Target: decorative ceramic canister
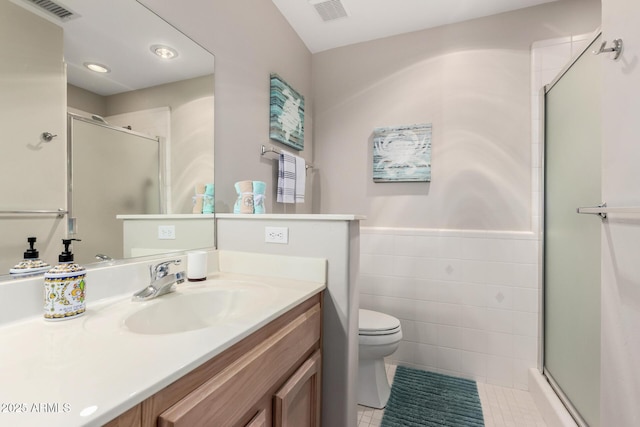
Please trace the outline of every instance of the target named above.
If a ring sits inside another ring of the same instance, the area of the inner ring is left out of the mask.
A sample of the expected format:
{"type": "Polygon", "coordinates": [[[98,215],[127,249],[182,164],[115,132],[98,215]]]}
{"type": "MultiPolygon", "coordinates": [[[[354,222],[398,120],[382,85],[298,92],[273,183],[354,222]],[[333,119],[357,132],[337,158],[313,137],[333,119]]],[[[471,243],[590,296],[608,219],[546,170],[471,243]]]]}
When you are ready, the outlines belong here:
{"type": "Polygon", "coordinates": [[[85,279],[86,273],[84,268],[76,264],[61,264],[45,273],[44,288],[44,318],[47,320],[64,320],[82,315],[86,311],[85,294],[85,279]]]}
{"type": "Polygon", "coordinates": [[[80,316],[86,311],[85,295],[85,280],[86,272],[85,268],[77,264],[73,263],[73,255],[69,250],[69,245],[72,239],[62,239],[66,249],[59,257],[60,264],[45,273],[44,280],[44,318],[51,321],[64,320],[80,316]]]}

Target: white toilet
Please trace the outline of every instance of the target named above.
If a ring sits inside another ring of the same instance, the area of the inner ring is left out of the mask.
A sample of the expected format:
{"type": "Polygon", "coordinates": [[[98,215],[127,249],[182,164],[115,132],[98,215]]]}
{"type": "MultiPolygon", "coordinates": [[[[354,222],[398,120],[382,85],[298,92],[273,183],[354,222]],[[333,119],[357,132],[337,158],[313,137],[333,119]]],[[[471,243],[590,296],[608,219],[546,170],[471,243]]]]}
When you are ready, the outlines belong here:
{"type": "Polygon", "coordinates": [[[385,370],[384,357],[388,356],[396,351],[402,338],[402,333],[399,319],[392,316],[369,310],[359,309],[359,364],[358,387],[358,404],[378,409],[385,408],[390,394],[390,387],[385,370]]]}

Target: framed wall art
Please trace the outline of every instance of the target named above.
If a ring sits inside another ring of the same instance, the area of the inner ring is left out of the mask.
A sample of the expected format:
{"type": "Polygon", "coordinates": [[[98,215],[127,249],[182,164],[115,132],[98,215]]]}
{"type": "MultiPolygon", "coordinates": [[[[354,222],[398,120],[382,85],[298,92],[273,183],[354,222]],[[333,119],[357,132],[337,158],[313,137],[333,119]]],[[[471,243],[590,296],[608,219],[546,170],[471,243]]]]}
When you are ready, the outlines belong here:
{"type": "Polygon", "coordinates": [[[431,182],[431,146],[432,124],[417,124],[413,125],[377,128],[373,132],[373,182],[431,182]]]}
{"type": "Polygon", "coordinates": [[[289,85],[278,75],[272,73],[270,77],[270,138],[287,145],[297,150],[303,150],[304,146],[304,97],[301,95],[289,85]]]}

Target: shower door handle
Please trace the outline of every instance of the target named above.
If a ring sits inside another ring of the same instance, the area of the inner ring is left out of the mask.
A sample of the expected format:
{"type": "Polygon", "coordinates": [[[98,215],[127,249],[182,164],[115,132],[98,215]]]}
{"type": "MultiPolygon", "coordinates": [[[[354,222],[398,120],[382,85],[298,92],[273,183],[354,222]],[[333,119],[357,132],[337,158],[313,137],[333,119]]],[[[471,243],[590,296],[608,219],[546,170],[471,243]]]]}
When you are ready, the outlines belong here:
{"type": "Polygon", "coordinates": [[[602,203],[602,204],[595,207],[581,207],[577,208],[577,213],[582,214],[592,214],[599,215],[602,219],[606,219],[609,213],[610,214],[637,215],[640,214],[640,206],[624,207],[608,207],[606,203],[602,203]]]}
{"type": "Polygon", "coordinates": [[[606,202],[604,202],[600,204],[600,205],[592,207],[578,207],[575,211],[579,214],[586,214],[599,215],[602,219],[606,219],[607,217],[607,206],[606,202]]]}

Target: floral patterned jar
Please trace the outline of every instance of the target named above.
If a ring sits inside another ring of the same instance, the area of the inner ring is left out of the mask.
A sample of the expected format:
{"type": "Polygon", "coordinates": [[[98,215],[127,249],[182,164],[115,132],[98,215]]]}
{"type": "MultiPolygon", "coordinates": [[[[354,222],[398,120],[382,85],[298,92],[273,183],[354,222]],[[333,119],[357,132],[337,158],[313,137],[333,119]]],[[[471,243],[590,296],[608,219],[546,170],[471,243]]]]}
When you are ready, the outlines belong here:
{"type": "Polygon", "coordinates": [[[80,316],[86,311],[85,294],[85,282],[86,270],[82,267],[76,264],[61,264],[45,273],[44,286],[44,318],[47,320],[64,320],[80,316]]]}

